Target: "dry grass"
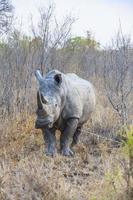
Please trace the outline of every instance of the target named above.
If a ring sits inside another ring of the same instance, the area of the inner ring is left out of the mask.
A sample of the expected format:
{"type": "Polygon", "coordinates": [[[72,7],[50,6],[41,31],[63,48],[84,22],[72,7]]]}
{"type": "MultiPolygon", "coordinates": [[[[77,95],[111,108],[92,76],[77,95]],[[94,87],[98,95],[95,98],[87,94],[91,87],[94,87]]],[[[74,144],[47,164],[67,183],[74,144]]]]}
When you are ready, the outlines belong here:
{"type": "Polygon", "coordinates": [[[46,157],[43,153],[43,141],[41,132],[35,130],[32,118],[22,124],[19,122],[12,124],[13,129],[5,139],[9,140],[1,142],[0,157],[0,199],[7,200],[5,199],[18,200],[16,199],[27,200],[33,199],[38,200],[44,199],[51,200],[90,200],[126,199],[123,194],[126,186],[123,176],[122,168],[119,162],[120,158],[119,149],[110,149],[110,145],[106,143],[100,142],[96,144],[92,144],[91,138],[87,132],[82,134],[80,144],[74,149],[76,153],[73,158],[65,158],[58,154],[53,158],[46,157]],[[16,123],[18,128],[16,130],[16,123]]]}

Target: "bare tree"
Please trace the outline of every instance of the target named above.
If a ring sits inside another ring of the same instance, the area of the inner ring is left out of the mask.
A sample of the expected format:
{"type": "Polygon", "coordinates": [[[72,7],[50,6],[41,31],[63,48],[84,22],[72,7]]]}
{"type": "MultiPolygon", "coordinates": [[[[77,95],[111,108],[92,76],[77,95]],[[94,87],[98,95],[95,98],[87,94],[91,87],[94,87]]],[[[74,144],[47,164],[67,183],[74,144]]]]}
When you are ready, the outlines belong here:
{"type": "Polygon", "coordinates": [[[10,1],[8,0],[0,0],[0,34],[2,34],[8,31],[12,21],[13,13],[12,15],[13,7],[10,1]]]}
{"type": "Polygon", "coordinates": [[[58,22],[58,21],[55,16],[54,11],[54,4],[50,5],[46,8],[42,9],[39,9],[39,13],[40,17],[38,24],[38,25],[39,26],[35,27],[32,22],[32,33],[34,34],[34,38],[35,38],[39,39],[35,41],[40,41],[39,46],[40,52],[39,50],[38,62],[38,66],[41,68],[42,74],[45,68],[46,70],[48,59],[51,66],[50,65],[51,69],[54,62],[53,62],[52,58],[54,58],[54,56],[50,56],[55,53],[57,48],[61,48],[65,43],[68,38],[69,38],[71,30],[72,24],[73,24],[75,20],[74,18],[70,16],[66,16],[62,22],[58,22]]]}
{"type": "Polygon", "coordinates": [[[123,125],[127,123],[129,114],[129,110],[131,107],[129,99],[131,94],[133,91],[133,64],[132,55],[133,51],[131,47],[131,42],[129,37],[125,37],[122,32],[122,31],[121,27],[120,29],[115,40],[112,41],[112,45],[104,52],[104,79],[106,92],[108,99],[112,106],[115,111],[117,111],[123,125]]]}

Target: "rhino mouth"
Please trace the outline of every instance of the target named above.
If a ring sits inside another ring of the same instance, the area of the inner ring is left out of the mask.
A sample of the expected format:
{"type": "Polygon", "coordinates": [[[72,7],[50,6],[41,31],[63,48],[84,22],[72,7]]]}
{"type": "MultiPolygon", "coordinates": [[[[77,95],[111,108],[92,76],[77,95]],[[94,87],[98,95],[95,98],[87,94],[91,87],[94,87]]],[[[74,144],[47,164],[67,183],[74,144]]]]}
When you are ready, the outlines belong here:
{"type": "Polygon", "coordinates": [[[37,119],[35,122],[35,128],[38,129],[47,127],[52,128],[53,124],[50,120],[46,119],[37,119]]]}

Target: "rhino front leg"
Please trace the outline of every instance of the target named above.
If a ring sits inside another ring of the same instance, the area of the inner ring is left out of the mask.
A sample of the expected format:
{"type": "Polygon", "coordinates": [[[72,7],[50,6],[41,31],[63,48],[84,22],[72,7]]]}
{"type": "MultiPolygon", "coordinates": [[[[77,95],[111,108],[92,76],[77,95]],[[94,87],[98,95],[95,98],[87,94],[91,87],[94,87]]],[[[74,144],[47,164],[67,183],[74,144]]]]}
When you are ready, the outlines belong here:
{"type": "Polygon", "coordinates": [[[45,150],[46,155],[50,156],[54,156],[56,152],[56,141],[55,130],[53,129],[49,129],[47,128],[42,130],[43,134],[44,142],[45,140],[45,147],[46,145],[45,150]]]}
{"type": "Polygon", "coordinates": [[[72,156],[73,154],[72,150],[70,148],[73,138],[73,136],[77,128],[78,123],[78,119],[76,118],[71,118],[70,120],[69,118],[66,124],[65,128],[62,133],[61,135],[60,142],[61,153],[65,156],[72,156]]]}

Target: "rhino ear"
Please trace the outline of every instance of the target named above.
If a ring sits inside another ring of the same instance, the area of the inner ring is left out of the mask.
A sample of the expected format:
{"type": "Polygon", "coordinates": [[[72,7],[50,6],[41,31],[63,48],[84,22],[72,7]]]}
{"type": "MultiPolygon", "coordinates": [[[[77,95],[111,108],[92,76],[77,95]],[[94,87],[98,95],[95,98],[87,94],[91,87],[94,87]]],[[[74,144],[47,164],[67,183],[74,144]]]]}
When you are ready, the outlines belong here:
{"type": "Polygon", "coordinates": [[[56,74],[54,77],[54,79],[57,85],[60,85],[62,82],[62,78],[61,74],[56,74]]]}
{"type": "Polygon", "coordinates": [[[35,76],[37,80],[39,83],[43,81],[43,78],[41,74],[40,70],[36,70],[35,72],[35,76]]]}

